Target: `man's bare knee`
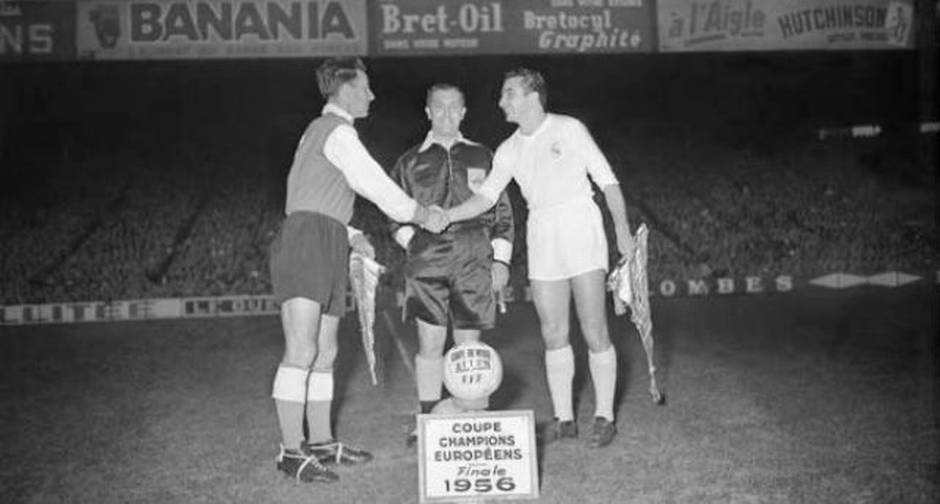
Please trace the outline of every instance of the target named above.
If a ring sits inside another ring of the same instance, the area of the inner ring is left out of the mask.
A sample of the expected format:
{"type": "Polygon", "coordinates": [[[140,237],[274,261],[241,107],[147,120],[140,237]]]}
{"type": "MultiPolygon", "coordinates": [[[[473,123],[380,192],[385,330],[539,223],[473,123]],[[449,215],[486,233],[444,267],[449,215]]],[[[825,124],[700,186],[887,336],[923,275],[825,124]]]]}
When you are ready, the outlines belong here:
{"type": "Polygon", "coordinates": [[[316,339],[320,325],[320,304],[305,298],[292,298],[283,302],[281,306],[281,318],[285,341],[285,350],[283,362],[290,366],[309,369],[317,356],[318,350],[316,339]]]}
{"type": "Polygon", "coordinates": [[[580,321],[580,327],[585,339],[589,346],[595,345],[599,345],[603,346],[602,351],[609,345],[609,340],[608,325],[604,319],[592,319],[580,321]]]}
{"type": "Polygon", "coordinates": [[[555,350],[569,345],[569,329],[567,324],[555,323],[547,323],[543,322],[541,325],[542,337],[548,350],[555,350]]]}

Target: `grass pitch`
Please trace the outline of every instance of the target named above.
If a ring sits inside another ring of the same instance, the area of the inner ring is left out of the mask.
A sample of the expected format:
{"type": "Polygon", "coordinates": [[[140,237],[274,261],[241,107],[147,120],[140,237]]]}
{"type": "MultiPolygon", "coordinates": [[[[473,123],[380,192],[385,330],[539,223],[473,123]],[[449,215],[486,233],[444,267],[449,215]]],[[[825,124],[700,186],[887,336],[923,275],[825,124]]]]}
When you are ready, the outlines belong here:
{"type": "MultiPolygon", "coordinates": [[[[617,409],[620,433],[611,446],[598,452],[585,448],[594,403],[583,345],[576,345],[578,406],[582,439],[540,448],[541,496],[545,503],[670,502],[878,502],[933,503],[940,497],[940,436],[938,430],[936,289],[910,287],[891,291],[875,288],[846,292],[653,300],[660,378],[668,398],[667,406],[653,406],[646,391],[645,359],[636,334],[623,318],[612,320],[612,330],[619,349],[622,380],[617,409]]],[[[269,386],[283,347],[278,320],[273,317],[0,328],[0,501],[14,503],[298,503],[401,503],[417,501],[417,460],[402,442],[415,404],[412,378],[387,327],[378,328],[383,383],[372,387],[352,317],[345,323],[337,377],[336,432],[340,438],[374,451],[376,459],[366,467],[342,470],[339,484],[306,486],[285,478],[273,469],[278,435],[269,386]]],[[[516,302],[486,339],[501,352],[507,374],[492,403],[500,409],[532,409],[542,421],[551,417],[533,306],[516,302]]],[[[406,353],[414,344],[413,327],[399,325],[395,332],[406,353]]]]}

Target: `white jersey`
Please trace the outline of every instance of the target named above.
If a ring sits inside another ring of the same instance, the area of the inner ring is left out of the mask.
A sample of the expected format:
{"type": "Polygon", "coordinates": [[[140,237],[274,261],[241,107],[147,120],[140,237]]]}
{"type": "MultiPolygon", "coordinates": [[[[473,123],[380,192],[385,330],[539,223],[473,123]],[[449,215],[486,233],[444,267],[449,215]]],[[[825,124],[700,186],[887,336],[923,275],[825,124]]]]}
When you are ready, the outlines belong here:
{"type": "Polygon", "coordinates": [[[518,130],[501,144],[495,154],[491,173],[478,192],[495,202],[511,179],[516,179],[530,210],[562,204],[578,198],[592,198],[592,191],[587,175],[601,188],[618,182],[607,160],[596,144],[585,126],[578,120],[572,117],[549,113],[535,132],[528,136],[518,130]]]}
{"type": "Polygon", "coordinates": [[[607,270],[608,256],[607,244],[600,212],[594,203],[589,177],[600,187],[618,183],[610,165],[584,125],[574,117],[548,113],[543,122],[533,134],[525,135],[518,130],[500,145],[495,154],[491,173],[477,193],[495,202],[510,180],[515,179],[530,209],[527,229],[528,277],[537,280],[557,280],[569,278],[597,269],[607,270]]]}

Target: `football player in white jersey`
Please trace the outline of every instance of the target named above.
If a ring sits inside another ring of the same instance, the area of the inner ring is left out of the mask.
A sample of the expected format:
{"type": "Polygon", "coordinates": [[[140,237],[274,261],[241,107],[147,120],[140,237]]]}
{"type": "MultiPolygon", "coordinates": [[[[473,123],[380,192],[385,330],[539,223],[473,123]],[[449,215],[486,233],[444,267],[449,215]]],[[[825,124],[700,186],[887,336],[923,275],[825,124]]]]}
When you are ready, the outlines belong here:
{"type": "Polygon", "coordinates": [[[605,284],[608,261],[608,248],[600,210],[594,202],[590,179],[602,190],[615,227],[617,249],[621,255],[631,254],[634,246],[628,222],[626,207],[619,183],[608,162],[585,126],[575,118],[546,111],[547,88],[541,73],[523,68],[506,73],[499,103],[508,121],[518,124],[518,129],[500,145],[495,154],[492,171],[474,196],[462,205],[446,210],[450,221],[457,222],[471,218],[491,207],[510,180],[515,179],[528,204],[529,214],[526,228],[528,275],[545,345],[546,374],[556,418],[541,432],[544,443],[578,436],[578,426],[573,409],[572,386],[575,362],[569,338],[569,308],[573,297],[581,330],[589,350],[589,366],[595,393],[595,410],[589,446],[602,447],[610,444],[617,432],[613,407],[617,375],[617,354],[610,340],[607,323],[605,284]]]}

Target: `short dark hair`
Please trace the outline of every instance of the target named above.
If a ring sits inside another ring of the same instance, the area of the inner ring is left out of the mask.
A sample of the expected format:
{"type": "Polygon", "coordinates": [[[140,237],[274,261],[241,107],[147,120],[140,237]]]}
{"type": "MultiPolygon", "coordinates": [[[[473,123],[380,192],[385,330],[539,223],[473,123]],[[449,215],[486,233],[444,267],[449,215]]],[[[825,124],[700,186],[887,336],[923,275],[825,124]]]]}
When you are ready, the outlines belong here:
{"type": "Polygon", "coordinates": [[[530,92],[537,92],[543,109],[547,104],[547,85],[541,73],[532,69],[524,67],[520,67],[506,72],[504,80],[517,77],[521,77],[524,88],[530,92]]]}
{"type": "Polygon", "coordinates": [[[366,67],[360,58],[354,57],[338,57],[326,59],[317,69],[316,72],[317,81],[320,92],[324,99],[328,99],[336,94],[341,86],[355,79],[358,75],[357,71],[366,72],[366,67]]]}
{"type": "Polygon", "coordinates": [[[433,94],[438,91],[449,91],[453,90],[459,93],[462,101],[466,104],[464,93],[457,85],[451,83],[443,82],[440,83],[435,83],[428,89],[426,97],[426,105],[430,105],[431,98],[433,94]]]}

